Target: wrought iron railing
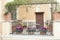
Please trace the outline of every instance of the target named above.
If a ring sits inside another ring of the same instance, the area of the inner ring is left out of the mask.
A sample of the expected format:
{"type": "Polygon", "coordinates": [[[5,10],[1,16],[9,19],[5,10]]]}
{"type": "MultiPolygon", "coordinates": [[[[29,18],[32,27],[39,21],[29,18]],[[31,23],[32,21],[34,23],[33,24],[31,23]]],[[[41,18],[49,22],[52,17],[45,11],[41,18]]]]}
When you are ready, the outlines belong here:
{"type": "MultiPolygon", "coordinates": [[[[39,34],[39,35],[42,35],[43,34],[43,35],[47,35],[48,34],[48,28],[47,31],[45,32],[45,34],[44,33],[41,34],[41,30],[36,28],[36,25],[40,25],[40,24],[36,24],[36,22],[30,22],[30,21],[28,21],[27,22],[25,21],[24,23],[23,21],[20,20],[13,20],[13,21],[2,21],[0,22],[0,25],[1,23],[5,23],[7,22],[10,23],[10,25],[12,25],[11,30],[12,30],[11,34],[23,34],[23,35],[28,35],[31,34],[34,35],[34,34],[39,34]],[[18,27],[18,26],[20,26],[18,27]],[[20,28],[19,28],[20,27],[20,28]]],[[[51,34],[50,35],[51,35],[51,34]]]]}

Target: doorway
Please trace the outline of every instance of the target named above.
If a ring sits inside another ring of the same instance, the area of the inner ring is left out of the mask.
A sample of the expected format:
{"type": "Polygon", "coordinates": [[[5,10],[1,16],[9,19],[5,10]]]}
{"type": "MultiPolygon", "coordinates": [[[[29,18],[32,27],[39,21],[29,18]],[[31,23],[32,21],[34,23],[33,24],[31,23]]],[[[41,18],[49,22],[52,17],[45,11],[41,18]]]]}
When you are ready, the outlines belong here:
{"type": "Polygon", "coordinates": [[[43,16],[44,12],[36,12],[36,28],[44,27],[44,17],[43,16]]]}

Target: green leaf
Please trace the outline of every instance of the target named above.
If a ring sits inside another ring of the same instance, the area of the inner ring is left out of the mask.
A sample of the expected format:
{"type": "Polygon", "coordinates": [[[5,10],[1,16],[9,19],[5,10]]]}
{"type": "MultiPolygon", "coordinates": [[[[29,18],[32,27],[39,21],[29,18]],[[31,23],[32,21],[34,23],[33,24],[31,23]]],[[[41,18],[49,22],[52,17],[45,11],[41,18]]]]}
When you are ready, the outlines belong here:
{"type": "Polygon", "coordinates": [[[35,3],[33,4],[42,3],[51,3],[52,2],[53,4],[54,0],[15,0],[11,2],[8,2],[5,6],[7,10],[12,11],[10,10],[15,10],[18,6],[27,4],[31,4],[35,3]]]}

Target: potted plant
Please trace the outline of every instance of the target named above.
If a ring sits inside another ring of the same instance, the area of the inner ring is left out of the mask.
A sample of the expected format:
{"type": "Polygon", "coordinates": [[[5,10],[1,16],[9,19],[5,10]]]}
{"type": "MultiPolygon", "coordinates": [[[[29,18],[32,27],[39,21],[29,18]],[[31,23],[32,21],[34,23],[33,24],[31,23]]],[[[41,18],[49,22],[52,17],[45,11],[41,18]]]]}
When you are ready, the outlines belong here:
{"type": "Polygon", "coordinates": [[[16,25],[16,32],[17,34],[21,34],[23,32],[23,28],[21,24],[20,23],[17,27],[16,25]]]}
{"type": "Polygon", "coordinates": [[[47,30],[48,31],[46,27],[41,27],[40,30],[40,34],[42,35],[46,35],[47,30]]]}
{"type": "Polygon", "coordinates": [[[29,35],[35,34],[34,33],[36,30],[36,28],[29,28],[28,26],[27,31],[29,35]]]}

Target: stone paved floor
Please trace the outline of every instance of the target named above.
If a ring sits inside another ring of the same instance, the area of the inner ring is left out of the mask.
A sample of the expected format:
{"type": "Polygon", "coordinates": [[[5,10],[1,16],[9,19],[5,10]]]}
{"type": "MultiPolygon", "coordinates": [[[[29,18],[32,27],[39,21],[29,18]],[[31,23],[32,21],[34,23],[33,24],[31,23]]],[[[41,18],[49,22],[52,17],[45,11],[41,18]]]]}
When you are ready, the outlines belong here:
{"type": "Polygon", "coordinates": [[[51,36],[44,36],[40,35],[42,36],[36,35],[28,35],[30,36],[26,35],[7,35],[0,37],[0,40],[57,40],[53,38],[55,37],[51,36]]]}

